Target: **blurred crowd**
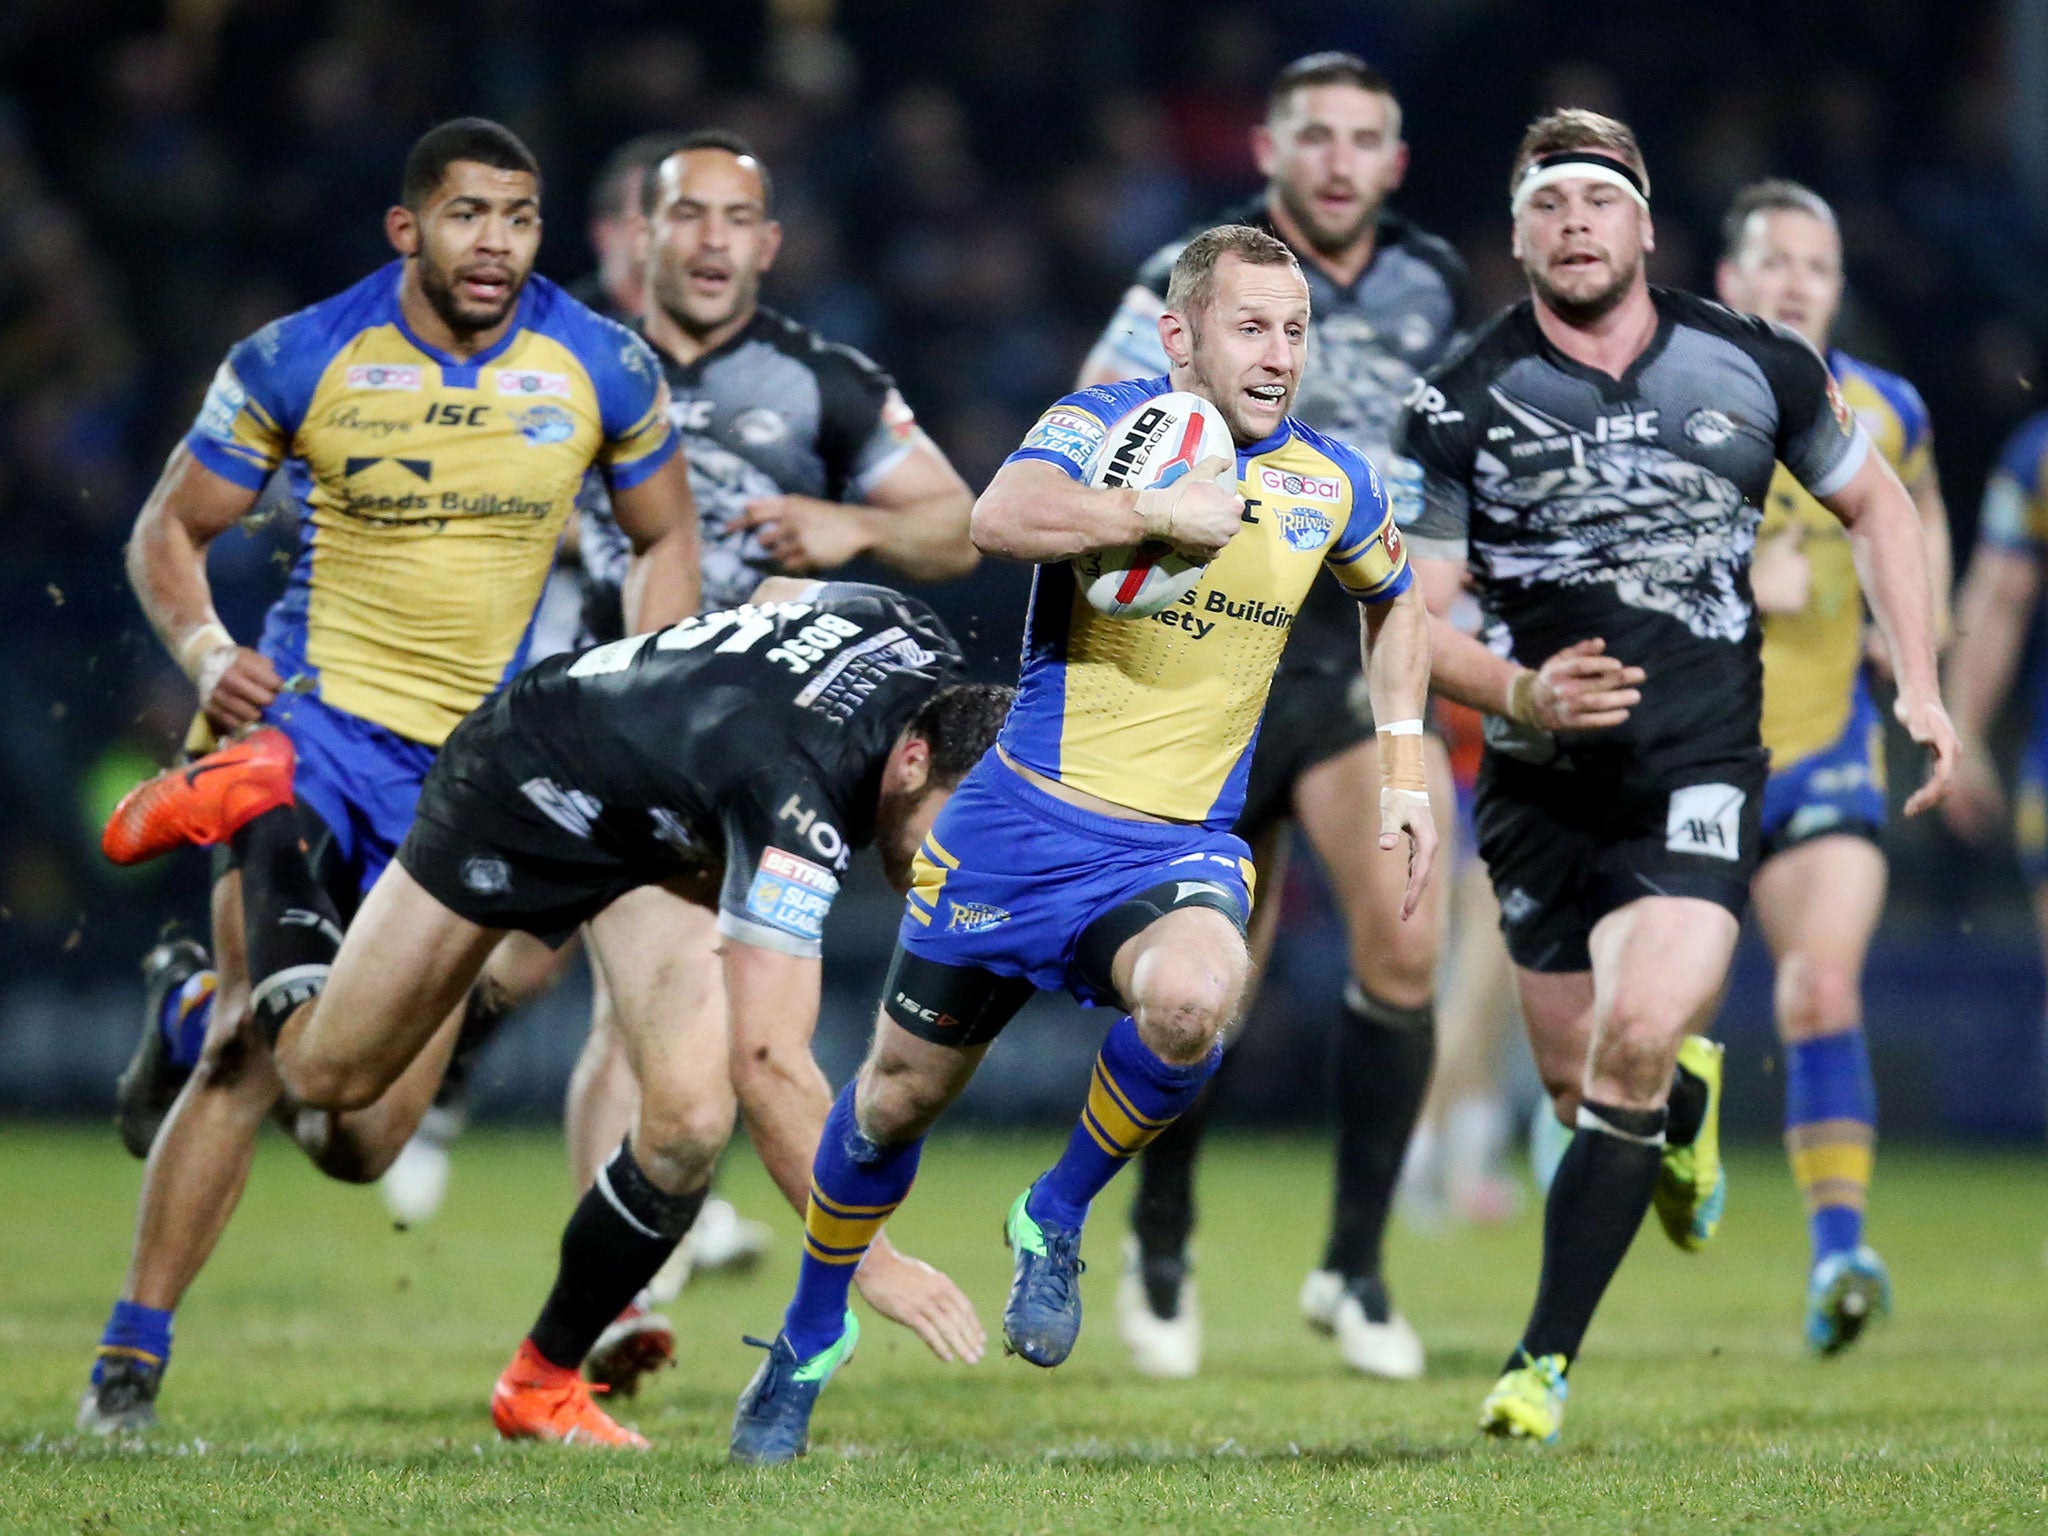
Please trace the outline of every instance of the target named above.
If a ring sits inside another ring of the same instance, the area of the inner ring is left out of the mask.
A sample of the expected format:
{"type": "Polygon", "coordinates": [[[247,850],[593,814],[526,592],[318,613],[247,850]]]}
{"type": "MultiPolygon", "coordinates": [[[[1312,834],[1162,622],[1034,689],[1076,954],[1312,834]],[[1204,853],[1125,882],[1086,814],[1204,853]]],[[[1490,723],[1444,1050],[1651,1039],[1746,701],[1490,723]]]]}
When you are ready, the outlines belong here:
{"type": "MultiPolygon", "coordinates": [[[[382,0],[17,0],[0,11],[0,674],[0,779],[14,812],[0,828],[0,981],[123,974],[167,916],[203,910],[200,860],[118,873],[96,856],[95,827],[114,795],[169,755],[191,701],[127,595],[120,548],[139,502],[227,346],[268,319],[339,289],[387,257],[380,228],[407,144],[433,120],[470,112],[500,118],[529,139],[548,172],[542,271],[571,280],[588,267],[586,187],[608,151],[636,133],[720,123],[748,134],[774,167],[787,237],[768,300],[881,359],[969,481],[979,484],[1073,371],[1141,258],[1188,223],[1256,185],[1245,138],[1278,65],[1315,48],[1349,47],[1385,67],[1403,95],[1415,161],[1401,207],[1460,246],[1488,308],[1520,292],[1506,246],[1505,172],[1520,125],[1551,104],[1591,105],[1637,126],[1655,179],[1658,280],[1709,291],[1721,209],[1736,186],[1766,173],[1799,176],[1836,202],[1845,232],[1852,296],[1840,340],[1918,382],[1929,401],[1960,548],[1967,548],[1984,469],[2000,436],[2033,406],[2048,313],[2048,219],[2024,200],[2012,163],[2006,13],[1975,0],[1571,6],[1516,0],[1277,0],[1256,6],[1111,0],[809,0],[680,8],[647,0],[482,0],[470,5],[382,0]]],[[[222,540],[213,567],[228,624],[247,636],[277,583],[292,529],[268,526],[222,540]]],[[[996,571],[953,601],[995,666],[1015,633],[1021,583],[996,571]]]]}

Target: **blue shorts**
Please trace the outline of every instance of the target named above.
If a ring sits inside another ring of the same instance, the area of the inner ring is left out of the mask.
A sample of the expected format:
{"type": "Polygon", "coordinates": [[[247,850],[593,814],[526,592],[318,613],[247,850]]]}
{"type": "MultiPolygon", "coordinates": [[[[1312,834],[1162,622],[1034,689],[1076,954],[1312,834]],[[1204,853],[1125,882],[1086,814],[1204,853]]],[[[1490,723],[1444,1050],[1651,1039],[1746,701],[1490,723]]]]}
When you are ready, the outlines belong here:
{"type": "Polygon", "coordinates": [[[2019,758],[2014,795],[2014,840],[2021,872],[2030,886],[2048,885],[2048,714],[2036,721],[2019,758]]]}
{"type": "Polygon", "coordinates": [[[1117,946],[1169,909],[1207,905],[1243,927],[1250,917],[1253,871],[1246,843],[1229,831],[1110,818],[1068,804],[1034,786],[991,751],[972,770],[941,812],[917,857],[883,1005],[900,1024],[925,1038],[966,1046],[991,1040],[1035,990],[1066,990],[1085,1004],[1117,1003],[1107,970],[1117,946]]]}
{"type": "Polygon", "coordinates": [[[295,751],[294,794],[324,825],[328,846],[317,851],[329,889],[351,887],[358,898],[375,882],[409,830],[424,780],[437,755],[437,749],[400,736],[383,727],[329,706],[312,694],[286,692],[273,701],[263,718],[289,736],[295,751]]]}
{"type": "Polygon", "coordinates": [[[1879,842],[1886,815],[1882,721],[1864,678],[1859,673],[1848,721],[1835,743],[1771,773],[1764,788],[1762,810],[1762,856],[1765,860],[1817,837],[1838,834],[1858,836],[1879,842]]]}

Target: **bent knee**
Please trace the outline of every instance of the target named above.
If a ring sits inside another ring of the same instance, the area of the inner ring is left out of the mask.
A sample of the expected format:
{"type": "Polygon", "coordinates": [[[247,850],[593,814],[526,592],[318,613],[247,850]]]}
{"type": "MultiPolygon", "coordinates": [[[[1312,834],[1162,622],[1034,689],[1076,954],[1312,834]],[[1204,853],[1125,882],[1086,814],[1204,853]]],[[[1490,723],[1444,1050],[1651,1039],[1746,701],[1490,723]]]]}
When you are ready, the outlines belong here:
{"type": "Polygon", "coordinates": [[[396,1160],[408,1139],[395,1133],[381,1140],[368,1139],[359,1128],[349,1126],[332,1112],[315,1109],[300,1109],[292,1127],[294,1138],[318,1170],[328,1178],[353,1185],[377,1182],[396,1160]]]}
{"type": "Polygon", "coordinates": [[[652,1093],[644,1098],[632,1138],[634,1155],[656,1185],[671,1191],[699,1187],[731,1137],[736,1121],[735,1103],[730,1095],[703,1094],[671,1097],[652,1093]]]}
{"type": "Polygon", "coordinates": [[[1146,1044],[1165,1061],[1180,1063],[1197,1061],[1213,1049],[1234,1017],[1242,981],[1225,966],[1204,965],[1154,977],[1133,1001],[1132,1015],[1146,1044]]]}
{"type": "Polygon", "coordinates": [[[1777,1012],[1781,1037],[1789,1042],[1842,1033],[1858,1028],[1862,1015],[1859,968],[1837,959],[1794,953],[1786,956],[1780,966],[1777,989],[1777,1012]]]}

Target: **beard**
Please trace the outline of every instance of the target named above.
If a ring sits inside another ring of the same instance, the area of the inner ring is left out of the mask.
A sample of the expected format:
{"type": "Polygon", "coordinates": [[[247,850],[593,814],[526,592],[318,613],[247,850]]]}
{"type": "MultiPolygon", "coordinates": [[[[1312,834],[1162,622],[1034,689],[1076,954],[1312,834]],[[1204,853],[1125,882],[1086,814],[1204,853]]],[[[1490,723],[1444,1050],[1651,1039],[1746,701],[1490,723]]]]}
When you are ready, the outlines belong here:
{"type": "Polygon", "coordinates": [[[495,306],[484,307],[467,304],[456,292],[454,274],[442,268],[422,247],[417,264],[422,294],[440,319],[455,335],[468,336],[493,329],[507,318],[517,304],[527,275],[515,271],[504,299],[495,306]]]}
{"type": "Polygon", "coordinates": [[[1321,221],[1309,199],[1291,184],[1283,181],[1275,184],[1279,200],[1317,255],[1334,257],[1351,248],[1379,219],[1381,204],[1362,204],[1360,214],[1346,225],[1333,229],[1321,221]]]}
{"type": "Polygon", "coordinates": [[[656,303],[678,329],[694,340],[701,341],[755,306],[759,289],[758,275],[750,280],[738,271],[734,272],[730,287],[729,301],[714,313],[693,306],[687,271],[657,265],[655,272],[652,293],[656,303]]]}
{"type": "Polygon", "coordinates": [[[1549,309],[1568,324],[1581,327],[1593,324],[1613,311],[1627,294],[1641,269],[1641,258],[1639,254],[1636,259],[1625,267],[1612,267],[1614,278],[1608,285],[1594,292],[1568,295],[1561,292],[1546,279],[1540,267],[1525,264],[1525,272],[1535,296],[1549,309]]]}

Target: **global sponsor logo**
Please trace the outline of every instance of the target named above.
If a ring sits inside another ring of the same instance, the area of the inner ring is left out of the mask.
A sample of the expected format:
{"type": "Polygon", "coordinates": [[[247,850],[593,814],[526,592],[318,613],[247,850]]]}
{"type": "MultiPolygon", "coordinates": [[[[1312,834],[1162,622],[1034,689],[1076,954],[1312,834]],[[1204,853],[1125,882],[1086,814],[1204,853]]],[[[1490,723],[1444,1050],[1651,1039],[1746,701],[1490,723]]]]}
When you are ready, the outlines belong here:
{"type": "Polygon", "coordinates": [[[497,394],[529,397],[550,396],[566,399],[573,398],[572,382],[567,375],[533,370],[501,369],[494,373],[494,387],[497,394]]]}
{"type": "Polygon", "coordinates": [[[990,930],[1009,920],[1012,914],[1007,910],[991,904],[950,902],[947,929],[949,933],[975,934],[990,930]]]}
{"type": "Polygon", "coordinates": [[[1327,542],[1333,528],[1333,518],[1328,512],[1313,507],[1296,505],[1279,508],[1276,513],[1285,542],[1296,551],[1319,550],[1327,542]]]}
{"type": "Polygon", "coordinates": [[[1293,497],[1317,500],[1340,501],[1344,493],[1342,483],[1332,478],[1301,475],[1264,466],[1260,473],[1261,483],[1267,490],[1293,497]]]}
{"type": "Polygon", "coordinates": [[[575,421],[569,412],[557,406],[543,403],[531,407],[514,415],[514,422],[522,438],[531,446],[546,446],[568,440],[574,433],[575,421]]]}
{"type": "Polygon", "coordinates": [[[346,387],[352,389],[417,392],[423,388],[423,370],[417,365],[368,364],[351,366],[346,370],[345,379],[346,387]]]}

